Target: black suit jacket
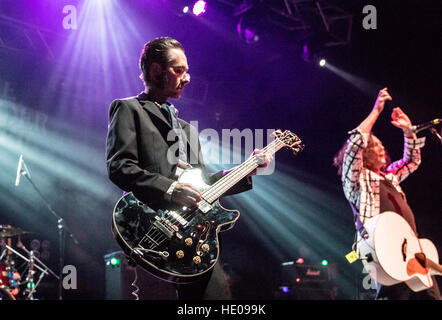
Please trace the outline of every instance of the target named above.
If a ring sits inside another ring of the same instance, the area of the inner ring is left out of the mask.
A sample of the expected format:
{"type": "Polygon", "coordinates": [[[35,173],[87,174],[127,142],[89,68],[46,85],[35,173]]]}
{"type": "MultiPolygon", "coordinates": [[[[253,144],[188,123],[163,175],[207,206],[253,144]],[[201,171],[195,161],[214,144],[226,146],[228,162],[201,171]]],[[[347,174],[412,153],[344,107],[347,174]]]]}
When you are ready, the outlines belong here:
{"type": "MultiPolygon", "coordinates": [[[[137,198],[151,207],[155,208],[168,205],[163,196],[174,181],[176,167],[176,161],[168,161],[167,154],[170,147],[178,141],[168,138],[172,127],[156,104],[148,99],[146,93],[142,93],[138,96],[112,101],[109,112],[109,124],[107,140],[106,159],[108,173],[110,180],[123,190],[128,192],[132,191],[137,198]]],[[[193,141],[191,137],[199,137],[196,128],[179,118],[180,123],[185,133],[183,139],[190,159],[196,163],[191,163],[193,167],[200,167],[205,176],[207,184],[212,184],[222,177],[222,171],[211,175],[206,170],[202,156],[199,140],[191,145],[189,141],[193,141]]],[[[251,179],[244,178],[234,187],[225,194],[227,195],[242,192],[252,188],[251,179]]]]}

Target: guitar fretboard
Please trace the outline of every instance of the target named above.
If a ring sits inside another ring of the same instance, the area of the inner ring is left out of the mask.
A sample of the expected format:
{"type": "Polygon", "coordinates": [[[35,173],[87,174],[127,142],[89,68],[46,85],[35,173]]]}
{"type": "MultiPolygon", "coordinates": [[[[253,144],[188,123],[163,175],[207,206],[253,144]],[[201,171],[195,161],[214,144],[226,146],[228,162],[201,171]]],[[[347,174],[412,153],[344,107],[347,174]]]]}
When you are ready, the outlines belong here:
{"type": "MultiPolygon", "coordinates": [[[[202,194],[203,199],[207,201],[208,203],[212,203],[222,196],[226,192],[259,166],[258,159],[254,156],[252,156],[243,163],[227,174],[220,179],[202,194]]],[[[263,150],[264,153],[268,155],[272,155],[282,148],[285,144],[277,138],[266,146],[263,150]]]]}

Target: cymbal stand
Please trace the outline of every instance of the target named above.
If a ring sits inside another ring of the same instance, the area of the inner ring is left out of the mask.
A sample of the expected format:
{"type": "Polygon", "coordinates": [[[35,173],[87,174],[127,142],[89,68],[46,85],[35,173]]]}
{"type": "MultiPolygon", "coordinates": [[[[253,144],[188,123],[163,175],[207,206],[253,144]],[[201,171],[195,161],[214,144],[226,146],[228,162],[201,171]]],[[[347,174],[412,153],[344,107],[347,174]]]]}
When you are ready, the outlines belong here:
{"type": "Polygon", "coordinates": [[[27,284],[27,288],[25,294],[28,292],[27,300],[34,300],[33,294],[35,293],[37,287],[45,275],[51,274],[58,280],[60,280],[59,276],[55,273],[48,267],[39,259],[37,258],[32,250],[31,251],[27,250],[25,246],[19,240],[18,247],[24,250],[28,255],[29,259],[24,256],[9,246],[2,241],[2,246],[9,250],[24,260],[28,263],[28,270],[26,280],[27,284]],[[38,281],[35,284],[34,279],[34,275],[36,272],[35,268],[41,271],[38,281]],[[38,264],[42,264],[41,268],[38,264]]]}
{"type": "Polygon", "coordinates": [[[45,274],[44,273],[40,273],[40,274],[39,278],[34,287],[33,288],[31,284],[31,290],[28,296],[28,300],[33,300],[33,294],[36,290],[36,289],[40,282],[43,278],[45,274]]]}
{"type": "MultiPolygon", "coordinates": [[[[6,253],[6,249],[3,249],[0,256],[0,262],[2,260],[6,253]]],[[[2,241],[2,247],[3,245],[3,239],[2,241]]]]}
{"type": "MultiPolygon", "coordinates": [[[[42,272],[46,275],[48,275],[48,273],[50,273],[59,280],[60,279],[52,270],[47,267],[42,263],[44,265],[45,269],[41,268],[38,264],[34,263],[34,267],[41,271],[42,272]]],[[[9,250],[10,250],[18,256],[24,260],[29,263],[29,259],[24,256],[9,246],[7,245],[3,245],[9,250]]],[[[34,260],[39,261],[37,262],[41,263],[40,260],[38,260],[34,255],[34,260]]]]}
{"type": "Polygon", "coordinates": [[[29,300],[33,300],[33,294],[35,286],[33,278],[35,272],[34,269],[34,254],[32,250],[30,251],[29,260],[28,271],[26,279],[27,284],[27,288],[25,292],[29,291],[28,298],[29,300]]]}
{"type": "MultiPolygon", "coordinates": [[[[38,258],[34,255],[34,260],[36,261],[45,268],[45,270],[49,271],[49,273],[55,277],[58,281],[60,279],[59,276],[48,267],[38,258]]],[[[30,251],[25,247],[21,241],[19,241],[17,245],[17,246],[23,250],[29,255],[30,255],[30,251]]],[[[36,265],[35,265],[36,267],[38,266],[36,265]]],[[[45,274],[47,274],[46,272],[45,274]]]]}

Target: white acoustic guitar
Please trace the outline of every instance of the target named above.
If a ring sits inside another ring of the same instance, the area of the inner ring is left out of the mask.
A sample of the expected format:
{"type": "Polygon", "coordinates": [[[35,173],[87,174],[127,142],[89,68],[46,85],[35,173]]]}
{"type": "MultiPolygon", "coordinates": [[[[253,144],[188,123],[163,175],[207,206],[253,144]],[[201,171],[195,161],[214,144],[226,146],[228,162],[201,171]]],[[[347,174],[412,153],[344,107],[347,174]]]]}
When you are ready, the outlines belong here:
{"type": "Polygon", "coordinates": [[[442,266],[438,263],[439,259],[437,250],[434,244],[428,239],[419,239],[408,223],[399,215],[394,212],[388,211],[365,221],[364,226],[368,233],[368,238],[359,238],[357,248],[358,256],[362,261],[365,269],[376,282],[386,286],[390,286],[401,282],[405,282],[411,290],[416,292],[431,288],[434,284],[431,275],[442,275],[442,266]]]}

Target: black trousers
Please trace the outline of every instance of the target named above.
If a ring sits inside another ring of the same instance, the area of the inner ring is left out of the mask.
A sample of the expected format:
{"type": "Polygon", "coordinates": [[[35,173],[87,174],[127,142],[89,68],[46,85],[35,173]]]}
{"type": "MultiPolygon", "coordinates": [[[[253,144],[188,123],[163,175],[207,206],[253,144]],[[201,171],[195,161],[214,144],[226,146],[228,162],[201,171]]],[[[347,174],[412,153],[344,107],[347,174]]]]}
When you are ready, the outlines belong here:
{"type": "Polygon", "coordinates": [[[433,275],[432,278],[434,285],[430,289],[417,292],[412,291],[405,283],[401,283],[391,286],[385,286],[378,284],[377,287],[377,293],[376,300],[441,300],[440,290],[436,279],[433,275]]]}

